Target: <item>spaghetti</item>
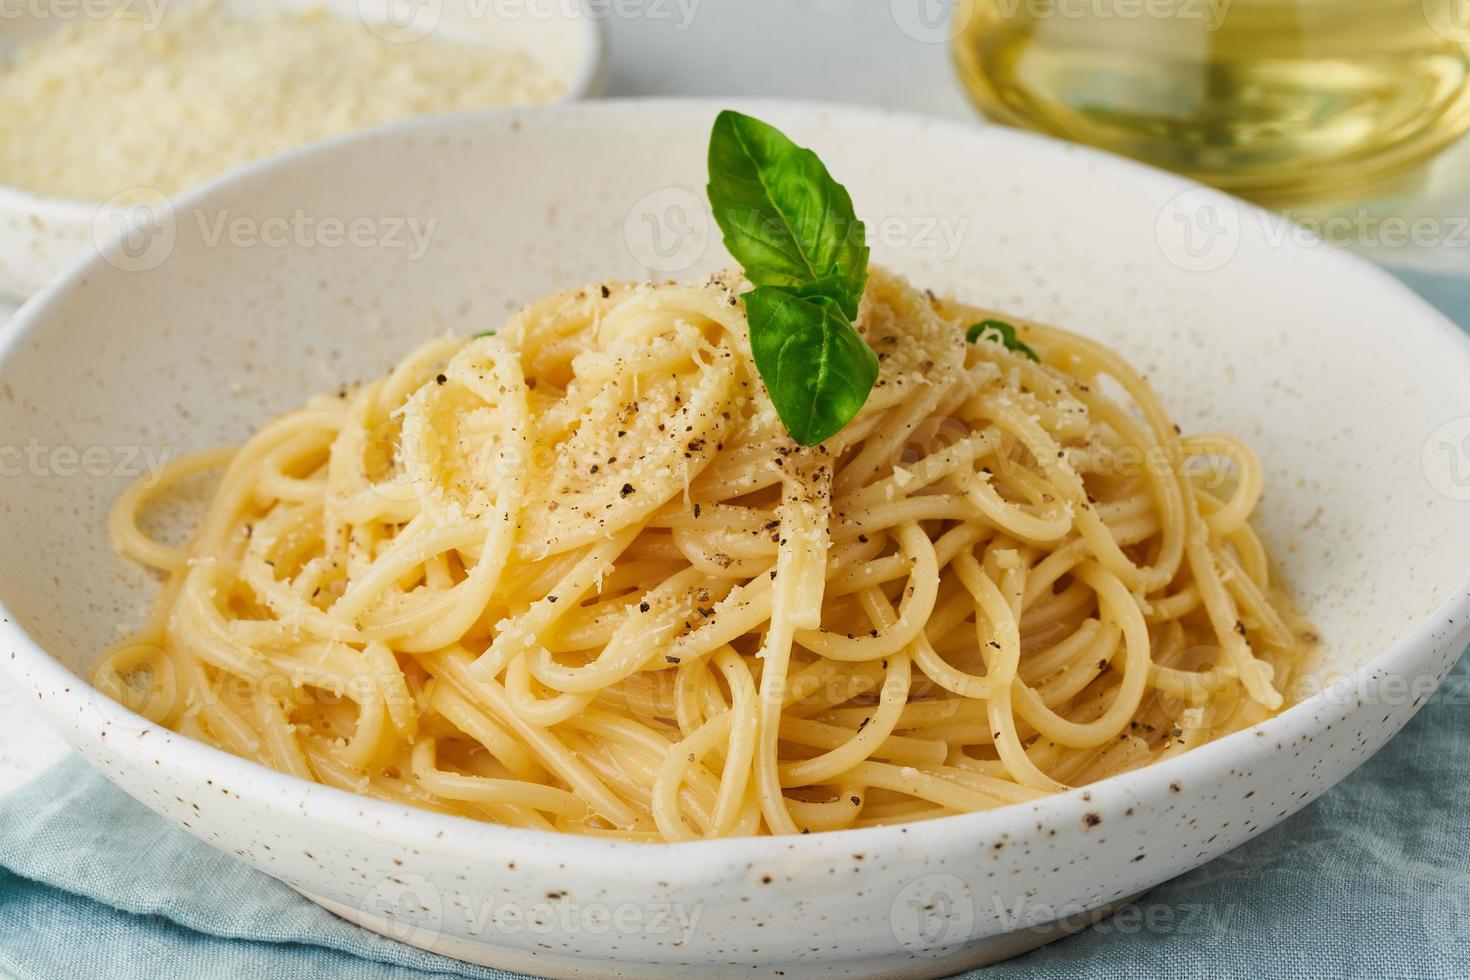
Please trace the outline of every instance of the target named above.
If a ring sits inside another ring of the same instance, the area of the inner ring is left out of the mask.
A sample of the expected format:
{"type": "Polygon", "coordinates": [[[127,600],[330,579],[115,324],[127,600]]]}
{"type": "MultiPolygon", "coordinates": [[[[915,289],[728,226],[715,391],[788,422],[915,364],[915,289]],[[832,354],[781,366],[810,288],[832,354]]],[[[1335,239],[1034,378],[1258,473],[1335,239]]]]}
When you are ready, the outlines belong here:
{"type": "Polygon", "coordinates": [[[825,831],[939,817],[1034,799],[1174,755],[1268,716],[1313,637],[1272,582],[1267,554],[1248,523],[1263,482],[1249,447],[1227,435],[1180,436],[1146,382],[1115,354],[1077,335],[1029,323],[1018,330],[1040,364],[987,340],[967,344],[964,327],[987,314],[927,294],[876,268],[856,322],[882,363],[879,381],[859,416],[825,444],[805,449],[787,437],[756,376],[734,274],[699,285],[610,284],[557,295],[525,309],[498,335],[428,342],[382,378],[313,400],[265,426],[242,448],[183,457],[120,497],[109,528],[119,551],[168,575],[148,624],[99,664],[97,686],[157,723],[288,773],[371,796],[508,825],[655,841],[825,831]],[[218,468],[224,471],[201,526],[183,549],[150,538],[141,523],[151,500],[218,468]]]}

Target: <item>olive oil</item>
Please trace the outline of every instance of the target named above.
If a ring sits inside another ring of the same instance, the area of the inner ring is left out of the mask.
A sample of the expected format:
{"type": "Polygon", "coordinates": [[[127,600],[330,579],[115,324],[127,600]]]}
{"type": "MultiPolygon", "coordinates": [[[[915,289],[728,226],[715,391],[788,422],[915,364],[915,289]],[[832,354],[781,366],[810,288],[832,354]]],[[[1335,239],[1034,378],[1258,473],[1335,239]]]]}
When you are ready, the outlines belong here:
{"type": "Polygon", "coordinates": [[[996,118],[1123,154],[1196,177],[1232,192],[1272,203],[1341,199],[1383,192],[1470,128],[1470,0],[962,0],[955,13],[955,59],[966,89],[982,110],[996,118]]]}

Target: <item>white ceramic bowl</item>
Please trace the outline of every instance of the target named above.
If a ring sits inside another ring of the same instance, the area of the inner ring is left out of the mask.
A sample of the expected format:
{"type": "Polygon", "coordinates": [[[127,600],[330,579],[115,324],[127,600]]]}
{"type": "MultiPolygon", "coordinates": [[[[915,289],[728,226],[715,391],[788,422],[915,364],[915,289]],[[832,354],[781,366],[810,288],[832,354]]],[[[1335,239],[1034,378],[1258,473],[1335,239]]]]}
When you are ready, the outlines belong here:
{"type": "MultiPolygon", "coordinates": [[[[583,0],[217,0],[246,16],[259,13],[263,4],[288,10],[320,8],[365,26],[392,22],[405,29],[405,37],[427,36],[525,52],[565,85],[567,101],[595,97],[605,90],[608,71],[604,22],[583,0]]],[[[0,183],[0,295],[23,300],[95,248],[94,232],[106,234],[115,213],[129,218],[129,210],[100,201],[80,201],[40,195],[0,183]]],[[[68,0],[34,0],[13,6],[0,21],[0,64],[18,45],[73,22],[102,6],[68,0]]],[[[146,25],[156,24],[160,16],[206,0],[126,0],[124,7],[136,13],[146,25]]],[[[118,193],[133,190],[126,175],[119,175],[118,193]]]]}
{"type": "Polygon", "coordinates": [[[1470,640],[1470,439],[1470,339],[1382,272],[1307,239],[1248,206],[1131,163],[1005,129],[943,123],[849,108],[780,103],[746,106],[820,151],[874,230],[874,258],[933,288],[1098,335],[1144,368],[1186,429],[1223,428],[1251,439],[1266,465],[1263,529],[1329,649],[1302,701],[1271,721],[1157,766],[1032,804],[903,827],[656,847],[510,830],[371,801],[281,775],[153,727],[91,691],[85,679],[96,650],[140,618],[153,582],[109,553],[103,515],[145,452],[175,452],[239,440],[265,419],[342,380],[374,375],[430,332],[484,330],[525,300],[605,276],[699,276],[725,260],[702,203],[706,136],[717,102],[595,104],[420,120],[346,138],[239,171],[179,201],[172,235],[72,271],[21,312],[0,349],[0,514],[8,539],[0,557],[0,668],[71,744],[129,793],[194,834],[374,929],[462,958],[558,977],[936,976],[1044,941],[1059,916],[1070,922],[1210,860],[1293,813],[1359,765],[1408,720],[1470,640]],[[250,224],[301,211],[318,220],[367,218],[380,237],[353,245],[206,235],[224,211],[250,224]],[[386,224],[409,218],[435,227],[421,256],[387,243],[386,224]]]}

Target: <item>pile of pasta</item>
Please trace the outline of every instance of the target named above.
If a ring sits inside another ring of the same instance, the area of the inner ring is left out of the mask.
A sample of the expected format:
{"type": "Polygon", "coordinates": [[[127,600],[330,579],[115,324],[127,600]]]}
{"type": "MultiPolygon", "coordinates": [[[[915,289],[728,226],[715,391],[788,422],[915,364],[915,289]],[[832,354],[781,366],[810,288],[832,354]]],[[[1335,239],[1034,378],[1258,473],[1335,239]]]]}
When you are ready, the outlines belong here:
{"type": "Polygon", "coordinates": [[[828,831],[926,819],[1036,799],[1171,756],[1267,717],[1314,638],[1277,587],[1250,518],[1262,489],[1261,467],[1247,445],[1224,434],[1181,436],[1146,382],[1111,350],[1058,328],[1017,324],[1039,362],[964,329],[991,314],[939,299],[875,268],[856,325],[881,359],[880,377],[860,415],[821,446],[800,447],[784,431],[754,369],[735,273],[694,285],[605,283],[536,302],[494,335],[439,339],[418,348],[384,377],[322,396],[264,426],[244,446],[181,458],[119,499],[110,526],[118,550],[168,576],[148,623],[98,665],[97,686],[154,722],[287,773],[373,797],[507,825],[654,841],[828,831]],[[147,533],[153,504],[220,470],[206,514],[186,546],[174,548],[147,533]]]}

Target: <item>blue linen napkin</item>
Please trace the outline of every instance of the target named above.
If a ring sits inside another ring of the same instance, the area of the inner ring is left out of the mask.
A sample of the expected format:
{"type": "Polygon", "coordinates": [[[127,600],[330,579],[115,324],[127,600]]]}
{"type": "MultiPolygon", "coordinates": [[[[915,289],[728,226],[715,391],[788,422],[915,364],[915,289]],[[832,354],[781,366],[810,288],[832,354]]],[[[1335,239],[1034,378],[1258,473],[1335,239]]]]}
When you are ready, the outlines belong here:
{"type": "MultiPolygon", "coordinates": [[[[1393,273],[1452,320],[1464,328],[1470,331],[1470,280],[1458,275],[1447,275],[1408,269],[1391,269],[1393,273]]],[[[1470,276],[1470,267],[1465,273],[1470,276]]]]}
{"type": "MultiPolygon", "coordinates": [[[[1152,891],[1108,921],[1007,963],[965,975],[975,980],[1196,977],[1468,978],[1470,968],[1470,660],[1467,656],[1413,721],[1376,757],[1314,804],[1243,847],[1152,891]]],[[[73,756],[0,802],[0,966],[23,980],[64,980],[103,976],[118,980],[207,980],[267,976],[327,976],[366,980],[420,980],[434,976],[518,980],[514,975],[448,960],[377,936],[331,915],[278,882],[203,844],[152,814],[73,756]]],[[[1401,272],[1408,283],[1470,330],[1470,289],[1462,279],[1401,272]]]]}

